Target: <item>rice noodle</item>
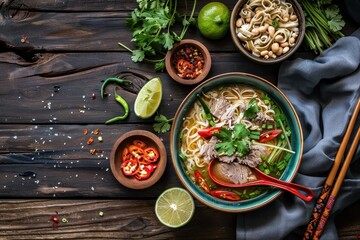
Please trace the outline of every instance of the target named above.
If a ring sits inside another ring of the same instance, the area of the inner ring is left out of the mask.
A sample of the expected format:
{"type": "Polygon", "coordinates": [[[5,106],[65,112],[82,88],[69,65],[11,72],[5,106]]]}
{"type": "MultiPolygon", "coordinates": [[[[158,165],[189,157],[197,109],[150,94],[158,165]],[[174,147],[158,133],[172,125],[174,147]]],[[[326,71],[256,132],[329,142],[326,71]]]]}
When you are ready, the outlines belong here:
{"type": "Polygon", "coordinates": [[[248,1],[239,12],[239,17],[236,23],[236,32],[244,47],[254,55],[267,59],[271,57],[275,58],[289,51],[290,48],[295,46],[296,39],[299,34],[299,21],[291,3],[286,2],[282,0],[248,0],[248,1]]]}

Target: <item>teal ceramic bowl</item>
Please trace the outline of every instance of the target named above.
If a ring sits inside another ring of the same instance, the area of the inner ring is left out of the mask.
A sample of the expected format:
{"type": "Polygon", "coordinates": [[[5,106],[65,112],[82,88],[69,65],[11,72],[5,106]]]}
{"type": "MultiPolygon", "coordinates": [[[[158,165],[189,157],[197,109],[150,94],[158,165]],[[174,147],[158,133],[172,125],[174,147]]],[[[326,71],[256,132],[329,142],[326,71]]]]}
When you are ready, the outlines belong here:
{"type": "Polygon", "coordinates": [[[185,171],[182,160],[180,156],[180,135],[184,118],[193,105],[197,100],[196,95],[213,89],[217,87],[229,84],[241,84],[254,87],[268,94],[278,105],[283,111],[287,118],[292,133],[291,137],[292,149],[296,152],[292,156],[286,169],[279,180],[291,182],[295,176],[300,165],[303,149],[303,136],[301,126],[297,115],[294,108],[284,93],[274,85],[266,80],[254,75],[235,72],[237,73],[228,73],[219,75],[211,78],[194,88],[183,101],[177,110],[174,121],[172,125],[170,139],[170,148],[173,165],[177,175],[181,182],[194,197],[205,205],[218,210],[228,212],[244,212],[253,210],[262,207],[276,199],[283,191],[274,188],[252,199],[235,202],[222,200],[211,196],[202,191],[199,187],[195,185],[185,171]]]}

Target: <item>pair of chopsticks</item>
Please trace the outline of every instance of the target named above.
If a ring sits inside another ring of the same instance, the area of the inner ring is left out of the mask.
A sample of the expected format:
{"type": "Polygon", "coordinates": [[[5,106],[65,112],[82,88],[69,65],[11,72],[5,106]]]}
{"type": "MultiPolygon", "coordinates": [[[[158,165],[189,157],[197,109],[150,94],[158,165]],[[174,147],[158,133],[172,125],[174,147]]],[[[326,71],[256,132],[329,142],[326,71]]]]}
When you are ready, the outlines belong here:
{"type": "Polygon", "coordinates": [[[329,216],[338,193],[339,193],[342,184],[354,154],[358,146],[359,141],[360,137],[360,128],[358,127],[357,131],[349,150],[338,175],[336,180],[336,176],[341,163],[350,138],[356,123],[360,108],[360,98],[358,101],[351,118],[346,131],[335,158],[334,163],[327,178],[323,188],[319,197],[316,203],[310,220],[308,223],[307,228],[303,237],[303,240],[314,239],[316,240],[319,239],[323,231],[325,225],[329,216]],[[334,188],[333,186],[334,180],[335,182],[334,188]]]}

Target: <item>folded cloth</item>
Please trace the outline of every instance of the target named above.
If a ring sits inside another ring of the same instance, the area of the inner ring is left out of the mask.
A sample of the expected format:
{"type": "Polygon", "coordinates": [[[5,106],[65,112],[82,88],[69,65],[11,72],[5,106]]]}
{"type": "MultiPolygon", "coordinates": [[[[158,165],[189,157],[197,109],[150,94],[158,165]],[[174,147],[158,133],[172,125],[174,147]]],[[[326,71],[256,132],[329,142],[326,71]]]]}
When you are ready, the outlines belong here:
{"type": "MultiPolygon", "coordinates": [[[[349,121],[350,117],[359,97],[360,89],[360,28],[351,36],[341,38],[335,44],[313,60],[298,59],[285,62],[281,65],[279,72],[278,86],[290,100],[294,106],[300,119],[304,135],[304,152],[301,165],[294,182],[311,188],[314,192],[315,197],[312,201],[307,203],[286,191],[277,199],[271,203],[255,211],[238,214],[236,234],[238,240],[243,239],[300,239],[304,233],[316,201],[320,194],[323,185],[330,170],[349,121]]],[[[321,239],[337,239],[338,235],[334,223],[334,217],[339,211],[360,200],[360,149],[357,149],[346,176],[322,235],[321,239]]],[[[360,121],[356,121],[358,127],[360,121]]]]}

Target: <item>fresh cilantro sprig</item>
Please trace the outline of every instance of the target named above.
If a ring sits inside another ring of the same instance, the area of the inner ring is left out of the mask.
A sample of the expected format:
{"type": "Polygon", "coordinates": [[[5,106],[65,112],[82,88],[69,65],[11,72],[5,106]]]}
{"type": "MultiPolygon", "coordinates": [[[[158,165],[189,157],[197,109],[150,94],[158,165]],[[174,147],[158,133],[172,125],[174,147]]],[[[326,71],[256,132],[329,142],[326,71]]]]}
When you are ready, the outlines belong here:
{"type": "Polygon", "coordinates": [[[177,0],[137,0],[138,4],[138,8],[134,9],[131,13],[131,17],[127,19],[126,26],[133,32],[131,41],[135,44],[135,49],[130,48],[124,44],[119,42],[119,45],[132,53],[131,61],[138,62],[147,61],[155,64],[155,71],[162,71],[165,67],[165,63],[164,61],[166,52],[172,49],[174,43],[178,41],[182,40],[190,24],[195,22],[194,15],[196,4],[196,0],[194,0],[193,6],[190,14],[188,17],[185,13],[181,21],[178,21],[180,15],[177,10],[177,0]],[[180,34],[179,35],[171,29],[176,22],[180,22],[183,26],[180,34]]]}
{"type": "Polygon", "coordinates": [[[171,124],[173,120],[173,118],[169,119],[165,116],[161,114],[157,114],[154,119],[156,123],[153,124],[153,128],[155,132],[160,133],[165,133],[169,131],[171,127],[171,124]]]}
{"type": "Polygon", "coordinates": [[[249,118],[251,119],[255,118],[257,114],[260,110],[260,107],[256,105],[256,98],[254,98],[250,100],[246,110],[245,109],[244,116],[249,118]]]}
{"type": "Polygon", "coordinates": [[[306,29],[304,38],[306,43],[308,47],[316,53],[320,53],[329,47],[338,39],[344,36],[344,35],[341,31],[345,24],[338,6],[332,3],[332,0],[300,0],[299,2],[303,9],[305,17],[305,22],[306,29]]]}
{"type": "Polygon", "coordinates": [[[221,128],[219,132],[215,132],[212,134],[218,138],[221,141],[215,144],[215,149],[220,155],[225,154],[228,156],[231,156],[236,152],[239,157],[241,157],[247,154],[250,150],[249,145],[250,143],[248,137],[250,133],[250,131],[246,128],[244,124],[236,124],[233,130],[232,131],[224,127],[221,128]]]}

